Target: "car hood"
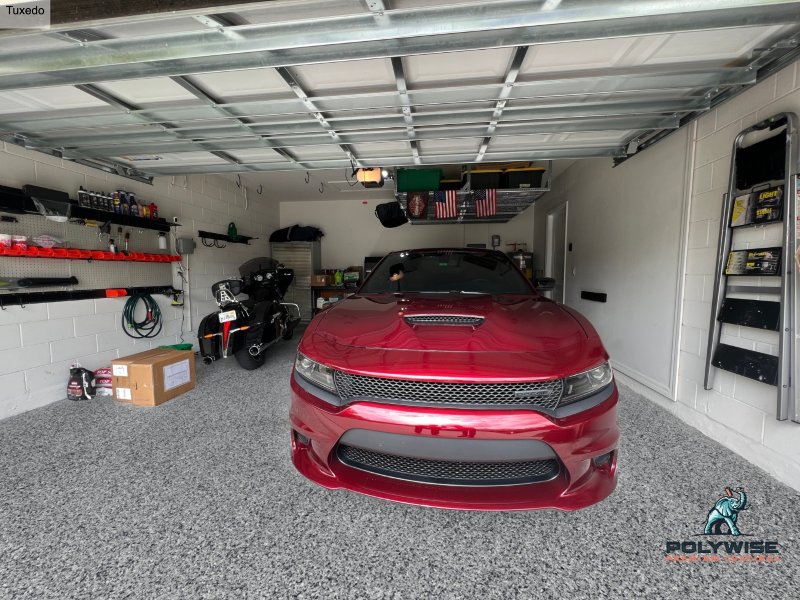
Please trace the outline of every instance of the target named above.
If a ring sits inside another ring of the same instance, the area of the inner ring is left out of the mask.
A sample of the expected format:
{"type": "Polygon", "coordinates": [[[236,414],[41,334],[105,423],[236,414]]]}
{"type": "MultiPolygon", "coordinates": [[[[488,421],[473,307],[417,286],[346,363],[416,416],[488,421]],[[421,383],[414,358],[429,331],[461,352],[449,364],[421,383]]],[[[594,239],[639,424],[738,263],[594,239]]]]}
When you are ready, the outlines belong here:
{"type": "Polygon", "coordinates": [[[310,336],[306,336],[300,350],[324,362],[345,370],[375,374],[386,373],[416,375],[439,373],[444,376],[469,378],[493,373],[500,377],[548,378],[574,372],[583,367],[590,368],[603,360],[606,355],[602,345],[590,325],[583,326],[578,317],[554,302],[537,296],[441,295],[386,295],[352,296],[320,314],[310,336]],[[410,324],[413,317],[467,316],[481,319],[478,325],[410,324]],[[433,351],[437,353],[435,365],[429,368],[424,363],[433,351]]]}

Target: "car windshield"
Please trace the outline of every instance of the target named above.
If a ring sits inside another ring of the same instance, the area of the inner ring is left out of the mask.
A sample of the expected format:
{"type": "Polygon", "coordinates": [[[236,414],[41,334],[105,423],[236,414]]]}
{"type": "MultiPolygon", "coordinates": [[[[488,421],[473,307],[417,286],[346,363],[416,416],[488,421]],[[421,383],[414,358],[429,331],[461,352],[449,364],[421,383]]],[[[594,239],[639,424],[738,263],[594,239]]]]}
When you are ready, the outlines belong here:
{"type": "Polygon", "coordinates": [[[505,255],[498,251],[431,250],[427,251],[408,251],[391,253],[378,265],[360,290],[361,294],[388,293],[415,293],[514,294],[530,295],[534,293],[530,285],[505,255]]]}

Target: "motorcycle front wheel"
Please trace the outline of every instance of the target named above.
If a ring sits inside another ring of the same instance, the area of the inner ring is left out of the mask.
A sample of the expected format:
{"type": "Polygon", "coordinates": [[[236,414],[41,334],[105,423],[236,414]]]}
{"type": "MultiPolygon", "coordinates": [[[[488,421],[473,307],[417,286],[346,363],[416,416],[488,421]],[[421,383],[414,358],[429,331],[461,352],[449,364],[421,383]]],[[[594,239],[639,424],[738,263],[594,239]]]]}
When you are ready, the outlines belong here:
{"type": "Polygon", "coordinates": [[[254,370],[260,368],[266,362],[266,352],[261,353],[255,357],[249,354],[248,347],[244,347],[236,352],[234,356],[239,366],[246,370],[254,370]]]}

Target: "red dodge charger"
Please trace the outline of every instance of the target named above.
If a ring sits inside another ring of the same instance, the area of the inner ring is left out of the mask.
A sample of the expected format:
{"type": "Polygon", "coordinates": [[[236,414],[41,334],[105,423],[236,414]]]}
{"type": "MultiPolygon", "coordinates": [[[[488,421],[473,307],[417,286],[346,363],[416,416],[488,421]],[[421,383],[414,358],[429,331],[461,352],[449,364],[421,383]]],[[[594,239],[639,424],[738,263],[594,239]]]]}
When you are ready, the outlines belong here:
{"type": "Polygon", "coordinates": [[[511,260],[501,252],[481,249],[420,249],[387,254],[356,294],[319,313],[312,321],[301,340],[291,380],[292,460],[304,476],[329,489],[341,488],[399,502],[455,509],[512,510],[547,508],[574,510],[596,503],[611,494],[616,484],[616,449],[619,435],[616,419],[618,394],[607,354],[595,329],[580,313],[540,296],[511,260]]]}

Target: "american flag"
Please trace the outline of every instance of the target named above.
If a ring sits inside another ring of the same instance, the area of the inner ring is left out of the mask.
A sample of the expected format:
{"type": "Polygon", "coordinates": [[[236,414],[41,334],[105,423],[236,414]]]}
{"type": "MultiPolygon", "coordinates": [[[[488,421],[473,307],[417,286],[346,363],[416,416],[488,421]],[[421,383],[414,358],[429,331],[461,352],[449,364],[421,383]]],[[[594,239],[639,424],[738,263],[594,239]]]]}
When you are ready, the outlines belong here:
{"type": "Polygon", "coordinates": [[[458,209],[457,190],[448,190],[446,191],[438,191],[434,193],[435,207],[435,218],[440,219],[455,219],[458,215],[458,209]]]}
{"type": "Polygon", "coordinates": [[[496,215],[497,213],[496,190],[492,189],[484,190],[474,190],[474,198],[477,217],[486,217],[496,215]]]}

